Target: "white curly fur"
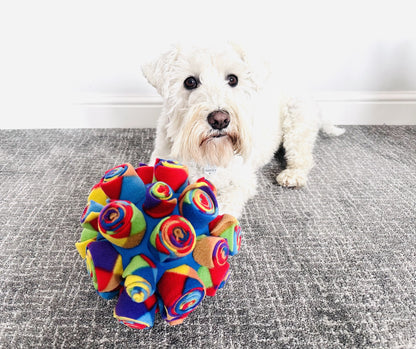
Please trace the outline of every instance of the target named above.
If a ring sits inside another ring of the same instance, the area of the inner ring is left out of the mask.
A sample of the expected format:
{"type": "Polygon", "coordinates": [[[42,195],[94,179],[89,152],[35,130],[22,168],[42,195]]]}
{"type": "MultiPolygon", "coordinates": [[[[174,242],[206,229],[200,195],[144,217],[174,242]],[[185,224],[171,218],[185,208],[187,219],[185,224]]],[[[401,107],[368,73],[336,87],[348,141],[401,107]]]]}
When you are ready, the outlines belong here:
{"type": "Polygon", "coordinates": [[[277,176],[277,181],[280,185],[288,187],[300,187],[306,184],[308,174],[313,165],[312,149],[320,127],[327,133],[337,135],[343,133],[342,129],[328,124],[322,125],[319,117],[319,113],[314,103],[281,96],[273,88],[275,79],[269,79],[270,74],[266,65],[254,64],[243,49],[232,43],[220,47],[210,48],[175,46],[155,60],[142,66],[143,72],[149,83],[155,87],[164,100],[162,112],[158,121],[155,145],[150,161],[152,164],[156,157],[177,160],[184,163],[189,167],[191,180],[206,176],[217,187],[220,211],[239,217],[246,201],[256,193],[256,171],[271,160],[280,143],[284,145],[287,168],[277,176]],[[230,116],[229,126],[222,130],[214,130],[207,121],[208,114],[218,110],[227,111],[230,116]],[[184,87],[184,80],[191,76],[196,77],[199,83],[197,88],[189,90],[184,87]],[[238,85],[232,88],[228,83],[226,78],[231,74],[238,76],[238,85]]]}

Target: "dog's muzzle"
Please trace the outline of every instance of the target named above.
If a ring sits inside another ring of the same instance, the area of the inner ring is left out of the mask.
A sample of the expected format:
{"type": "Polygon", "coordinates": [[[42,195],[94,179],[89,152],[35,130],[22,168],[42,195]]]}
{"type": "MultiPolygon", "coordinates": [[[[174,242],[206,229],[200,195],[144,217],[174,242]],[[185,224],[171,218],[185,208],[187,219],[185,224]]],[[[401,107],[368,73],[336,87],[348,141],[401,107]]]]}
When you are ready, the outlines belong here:
{"type": "Polygon", "coordinates": [[[212,112],[208,115],[207,120],[212,129],[219,130],[221,130],[227,128],[230,122],[230,116],[228,112],[224,110],[217,110],[212,112]]]}

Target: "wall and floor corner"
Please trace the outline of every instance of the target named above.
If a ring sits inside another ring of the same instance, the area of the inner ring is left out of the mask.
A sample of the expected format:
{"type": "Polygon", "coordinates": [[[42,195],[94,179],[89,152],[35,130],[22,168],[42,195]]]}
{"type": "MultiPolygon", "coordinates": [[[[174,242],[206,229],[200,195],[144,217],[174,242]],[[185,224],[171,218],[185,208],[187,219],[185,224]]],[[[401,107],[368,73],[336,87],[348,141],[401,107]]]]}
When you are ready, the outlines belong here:
{"type": "MultiPolygon", "coordinates": [[[[317,93],[313,95],[323,113],[324,118],[336,124],[343,125],[416,125],[416,91],[332,91],[317,93]]],[[[137,96],[91,96],[73,106],[74,125],[82,125],[82,127],[93,127],[99,123],[102,127],[156,127],[156,121],[162,106],[162,99],[152,96],[147,97],[137,96]]]]}
{"type": "Polygon", "coordinates": [[[176,42],[232,40],[265,57],[282,70],[283,78],[291,81],[291,85],[309,91],[318,101],[326,118],[336,124],[416,124],[416,35],[411,1],[353,1],[344,2],[318,1],[270,2],[259,0],[254,6],[236,1],[212,1],[207,4],[186,0],[172,2],[154,1],[145,4],[127,1],[120,4],[94,1],[74,1],[64,5],[51,1],[41,0],[35,4],[28,1],[3,5],[0,14],[0,35],[3,53],[0,59],[0,128],[80,128],[103,127],[154,127],[161,108],[161,100],[141,75],[140,66],[176,42]]]}
{"type": "MultiPolygon", "coordinates": [[[[24,108],[9,108],[1,113],[1,120],[0,129],[60,128],[156,128],[157,119],[161,112],[162,100],[156,96],[106,95],[97,95],[87,97],[72,104],[66,103],[32,109],[32,104],[26,104],[23,100],[24,108]],[[20,111],[15,117],[11,116],[16,113],[16,109],[20,111]]],[[[313,95],[317,102],[325,119],[339,125],[416,125],[416,91],[332,91],[313,95]]]]}

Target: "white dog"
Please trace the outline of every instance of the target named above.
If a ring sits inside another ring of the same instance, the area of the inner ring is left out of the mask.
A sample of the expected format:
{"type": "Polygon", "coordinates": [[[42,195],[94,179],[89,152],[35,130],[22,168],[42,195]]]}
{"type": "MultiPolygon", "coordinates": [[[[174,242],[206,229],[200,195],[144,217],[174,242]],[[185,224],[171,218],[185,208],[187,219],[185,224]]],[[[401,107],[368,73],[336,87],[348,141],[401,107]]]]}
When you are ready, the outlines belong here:
{"type": "Polygon", "coordinates": [[[312,151],[317,134],[321,127],[328,134],[338,135],[344,131],[334,126],[321,124],[318,111],[313,104],[280,97],[273,89],[274,81],[269,81],[266,66],[254,66],[245,52],[239,46],[228,44],[220,48],[175,47],[162,55],[158,59],[143,66],[142,70],[149,83],[155,87],[164,100],[162,112],[158,121],[155,146],[149,163],[159,158],[176,160],[188,165],[191,181],[205,176],[217,187],[220,211],[239,217],[246,201],[256,193],[256,171],[271,160],[280,144],[284,145],[287,168],[277,176],[277,182],[284,187],[300,187],[306,184],[307,176],[313,165],[312,151]]]}

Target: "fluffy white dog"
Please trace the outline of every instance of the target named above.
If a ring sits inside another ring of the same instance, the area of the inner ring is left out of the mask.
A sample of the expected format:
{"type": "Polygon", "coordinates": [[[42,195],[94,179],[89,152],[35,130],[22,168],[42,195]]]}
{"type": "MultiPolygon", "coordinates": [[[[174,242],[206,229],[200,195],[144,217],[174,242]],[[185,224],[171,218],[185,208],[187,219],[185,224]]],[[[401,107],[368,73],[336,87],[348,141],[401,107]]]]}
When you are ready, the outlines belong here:
{"type": "Polygon", "coordinates": [[[176,47],[161,55],[158,59],[143,66],[142,70],[149,83],[155,87],[164,100],[161,116],[158,120],[155,147],[150,160],[152,164],[156,157],[177,160],[187,165],[189,169],[191,181],[204,176],[217,187],[220,211],[239,217],[247,200],[256,193],[256,171],[271,160],[281,143],[284,147],[287,168],[277,176],[277,182],[284,187],[301,187],[306,184],[307,176],[313,165],[313,147],[320,127],[328,134],[340,135],[344,130],[331,125],[321,125],[318,111],[313,103],[308,103],[282,97],[275,90],[274,81],[268,78],[268,73],[265,65],[252,64],[245,51],[232,43],[219,48],[176,47]]]}

